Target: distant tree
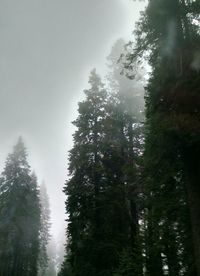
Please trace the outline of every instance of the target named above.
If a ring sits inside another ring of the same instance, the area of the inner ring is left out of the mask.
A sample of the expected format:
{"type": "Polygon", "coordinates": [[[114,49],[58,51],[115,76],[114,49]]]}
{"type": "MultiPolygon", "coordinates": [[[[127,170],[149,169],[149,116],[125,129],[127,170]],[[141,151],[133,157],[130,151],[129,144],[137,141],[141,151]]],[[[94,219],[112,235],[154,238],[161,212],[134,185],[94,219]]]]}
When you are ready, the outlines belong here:
{"type": "Polygon", "coordinates": [[[30,276],[37,275],[38,269],[39,240],[40,220],[40,210],[38,189],[36,176],[30,173],[30,167],[27,161],[27,153],[21,138],[19,138],[18,142],[14,149],[13,153],[8,156],[3,173],[1,174],[0,185],[0,275],[4,275],[13,276],[17,275],[24,276],[22,275],[30,276]]]}
{"type": "Polygon", "coordinates": [[[54,240],[52,239],[51,239],[48,244],[47,249],[48,261],[48,265],[46,269],[44,274],[42,275],[47,276],[55,276],[57,275],[56,271],[57,265],[57,260],[56,256],[57,250],[57,246],[54,240]]]}
{"type": "Polygon", "coordinates": [[[46,187],[44,183],[42,183],[42,185],[40,187],[40,198],[41,214],[41,218],[40,239],[40,244],[39,263],[39,275],[44,276],[46,271],[48,267],[48,256],[47,247],[50,240],[50,225],[51,227],[50,220],[50,211],[49,200],[46,187]]]}
{"type": "Polygon", "coordinates": [[[58,271],[62,270],[61,269],[62,264],[64,259],[65,254],[66,240],[66,234],[65,236],[66,230],[66,223],[63,223],[63,227],[62,225],[61,230],[56,241],[56,266],[58,271]]]}

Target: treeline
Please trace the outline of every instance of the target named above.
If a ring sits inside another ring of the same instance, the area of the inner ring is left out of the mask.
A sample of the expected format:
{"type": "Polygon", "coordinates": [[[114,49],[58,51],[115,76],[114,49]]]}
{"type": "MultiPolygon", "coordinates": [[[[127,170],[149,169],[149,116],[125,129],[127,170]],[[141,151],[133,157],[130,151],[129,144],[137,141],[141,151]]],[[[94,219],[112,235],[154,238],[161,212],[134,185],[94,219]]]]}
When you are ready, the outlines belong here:
{"type": "Polygon", "coordinates": [[[85,91],[85,100],[79,103],[79,116],[74,122],[76,129],[74,136],[74,144],[69,156],[69,177],[64,188],[68,218],[66,254],[59,276],[160,276],[200,276],[200,95],[200,2],[181,0],[151,0],[136,26],[135,32],[136,42],[128,44],[120,59],[124,72],[132,81],[130,81],[120,74],[120,67],[115,54],[116,44],[109,58],[110,73],[104,84],[94,69],[91,73],[89,80],[90,88],[85,91]],[[145,121],[142,115],[142,71],[140,66],[148,62],[151,69],[145,89],[145,121]]]}
{"type": "Polygon", "coordinates": [[[9,154],[5,164],[5,167],[0,177],[0,276],[34,276],[38,275],[42,276],[46,275],[50,276],[52,274],[46,274],[48,266],[47,246],[50,238],[50,214],[48,197],[45,186],[43,183],[39,189],[36,175],[31,170],[27,160],[27,153],[21,137],[14,148],[13,153],[9,154]]]}

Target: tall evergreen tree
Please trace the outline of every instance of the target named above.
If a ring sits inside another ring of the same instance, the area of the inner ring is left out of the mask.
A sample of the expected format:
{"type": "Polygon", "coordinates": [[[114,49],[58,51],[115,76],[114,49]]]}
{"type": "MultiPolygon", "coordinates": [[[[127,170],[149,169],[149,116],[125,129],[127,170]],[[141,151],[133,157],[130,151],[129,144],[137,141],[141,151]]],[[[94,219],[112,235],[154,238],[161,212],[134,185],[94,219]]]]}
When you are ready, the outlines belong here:
{"type": "Polygon", "coordinates": [[[125,67],[129,72],[129,77],[133,69],[133,65],[138,58],[145,54],[152,68],[150,79],[147,87],[146,102],[147,112],[145,158],[146,195],[147,233],[146,247],[147,267],[147,275],[196,275],[193,260],[191,234],[189,215],[189,209],[190,214],[197,271],[197,275],[200,275],[200,226],[199,221],[200,213],[199,166],[200,132],[199,116],[200,112],[198,91],[199,81],[199,62],[195,55],[199,50],[200,37],[199,32],[199,1],[171,0],[167,1],[161,0],[151,0],[139,23],[136,30],[137,44],[133,51],[129,52],[125,67]]]}
{"type": "MultiPolygon", "coordinates": [[[[137,200],[138,194],[136,185],[136,181],[139,175],[137,171],[139,167],[138,158],[141,153],[141,135],[138,116],[140,116],[140,110],[134,111],[134,104],[138,104],[138,93],[135,93],[135,99],[131,94],[133,88],[125,77],[121,78],[120,70],[115,67],[109,77],[113,85],[109,96],[104,89],[99,77],[92,71],[89,82],[92,87],[85,91],[86,96],[86,100],[79,104],[79,117],[74,123],[77,127],[74,137],[74,146],[70,153],[70,163],[69,168],[70,174],[70,178],[65,187],[65,192],[68,197],[66,205],[69,216],[68,227],[68,237],[67,256],[62,268],[61,275],[113,275],[115,272],[119,274],[119,269],[121,256],[124,256],[124,252],[128,253],[130,258],[135,255],[135,262],[134,269],[130,270],[128,275],[135,273],[142,276],[142,252],[138,251],[139,225],[139,219],[137,207],[137,200]]],[[[116,53],[115,54],[115,62],[117,62],[116,53]]]]}
{"type": "Polygon", "coordinates": [[[107,260],[105,255],[106,253],[105,246],[107,245],[103,243],[100,236],[102,232],[101,229],[103,224],[102,220],[103,218],[101,200],[102,189],[104,189],[105,180],[102,174],[101,149],[101,145],[103,122],[105,118],[105,109],[106,93],[99,77],[93,69],[89,81],[91,88],[85,91],[86,96],[86,100],[79,104],[79,118],[73,123],[78,128],[74,135],[74,146],[70,153],[70,160],[69,171],[71,177],[66,186],[65,192],[68,197],[67,204],[67,212],[69,213],[68,232],[68,259],[71,266],[72,270],[75,275],[99,275],[99,271],[106,269],[107,260]],[[100,251],[105,253],[100,256],[100,251]]]}
{"type": "Polygon", "coordinates": [[[27,153],[21,138],[20,138],[14,149],[13,153],[8,156],[4,170],[1,176],[0,185],[0,249],[1,247],[0,255],[0,275],[16,276],[19,275],[33,276],[37,275],[37,271],[39,247],[40,212],[39,197],[38,195],[37,180],[35,176],[30,174],[30,167],[27,161],[27,153]]]}
{"type": "Polygon", "coordinates": [[[135,274],[142,275],[142,253],[140,244],[140,231],[139,222],[141,215],[140,205],[139,200],[141,192],[141,183],[140,179],[141,173],[141,157],[143,150],[143,124],[144,116],[143,112],[144,106],[144,91],[141,78],[138,67],[137,80],[130,80],[121,74],[122,67],[118,60],[124,49],[125,43],[121,38],[113,46],[111,53],[108,57],[109,67],[110,71],[108,75],[109,84],[109,88],[111,88],[110,99],[111,110],[113,110],[109,116],[115,122],[114,129],[111,125],[111,129],[113,137],[118,137],[118,154],[122,161],[118,170],[121,171],[121,182],[125,189],[125,194],[126,208],[122,209],[122,213],[128,211],[128,216],[126,224],[128,227],[128,232],[129,240],[128,245],[124,244],[122,255],[124,261],[120,260],[124,271],[126,260],[128,263],[127,272],[122,272],[128,275],[135,274]],[[131,264],[132,268],[130,268],[129,260],[132,260],[131,264]]]}

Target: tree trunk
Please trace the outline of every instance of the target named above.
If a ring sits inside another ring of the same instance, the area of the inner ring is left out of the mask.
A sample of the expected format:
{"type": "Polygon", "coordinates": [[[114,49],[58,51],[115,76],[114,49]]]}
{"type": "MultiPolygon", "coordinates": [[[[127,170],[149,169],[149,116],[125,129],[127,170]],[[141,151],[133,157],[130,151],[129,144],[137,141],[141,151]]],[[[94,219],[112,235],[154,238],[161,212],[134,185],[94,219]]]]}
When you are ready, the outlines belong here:
{"type": "Polygon", "coordinates": [[[190,209],[191,223],[193,238],[193,242],[195,259],[197,272],[197,276],[200,276],[200,163],[199,156],[198,152],[193,151],[193,153],[190,152],[190,153],[186,155],[185,161],[186,169],[186,178],[187,176],[186,185],[189,207],[190,209]]]}

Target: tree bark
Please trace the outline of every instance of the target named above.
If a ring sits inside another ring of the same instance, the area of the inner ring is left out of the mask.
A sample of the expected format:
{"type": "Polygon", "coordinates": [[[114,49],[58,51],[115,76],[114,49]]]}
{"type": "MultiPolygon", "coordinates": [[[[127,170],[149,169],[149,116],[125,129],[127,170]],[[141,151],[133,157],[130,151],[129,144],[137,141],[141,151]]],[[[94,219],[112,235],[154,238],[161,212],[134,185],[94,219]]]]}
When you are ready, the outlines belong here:
{"type": "Polygon", "coordinates": [[[197,272],[197,276],[200,276],[200,158],[198,153],[193,151],[193,153],[189,153],[186,157],[186,163],[185,161],[186,169],[186,175],[187,179],[186,182],[186,186],[190,211],[191,223],[193,238],[193,243],[195,259],[197,272]]]}

